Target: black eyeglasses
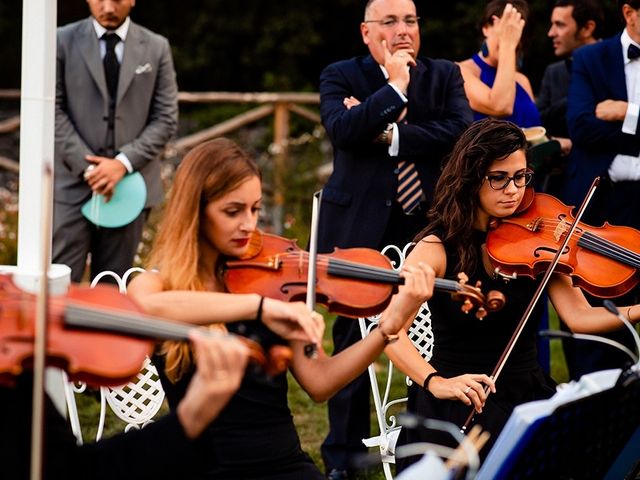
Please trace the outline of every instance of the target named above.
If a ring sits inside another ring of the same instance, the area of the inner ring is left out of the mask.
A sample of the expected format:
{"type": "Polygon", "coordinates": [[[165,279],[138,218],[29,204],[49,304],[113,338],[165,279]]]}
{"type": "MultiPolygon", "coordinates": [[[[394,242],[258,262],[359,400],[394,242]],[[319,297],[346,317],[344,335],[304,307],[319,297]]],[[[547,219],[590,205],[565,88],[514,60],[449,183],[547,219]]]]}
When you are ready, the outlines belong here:
{"type": "Polygon", "coordinates": [[[364,23],[376,23],[380,24],[384,28],[388,28],[390,29],[396,27],[401,21],[408,27],[413,27],[417,26],[420,17],[416,16],[408,16],[401,19],[394,16],[390,16],[381,20],[365,20],[364,23]]]}
{"type": "Polygon", "coordinates": [[[534,172],[530,170],[519,172],[512,176],[509,176],[503,173],[497,173],[486,175],[485,179],[489,181],[490,187],[495,190],[503,190],[508,186],[509,182],[513,180],[515,187],[522,188],[530,184],[533,178],[534,172]]]}

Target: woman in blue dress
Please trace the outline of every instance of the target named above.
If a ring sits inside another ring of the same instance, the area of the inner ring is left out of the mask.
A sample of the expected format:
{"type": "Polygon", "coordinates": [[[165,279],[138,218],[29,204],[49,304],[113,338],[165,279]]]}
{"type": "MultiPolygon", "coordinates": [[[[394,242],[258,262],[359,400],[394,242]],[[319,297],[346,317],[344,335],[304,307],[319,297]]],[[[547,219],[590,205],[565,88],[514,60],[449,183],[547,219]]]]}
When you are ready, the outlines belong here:
{"type": "Polygon", "coordinates": [[[511,121],[522,128],[541,125],[541,119],[534,102],[533,93],[529,79],[522,73],[517,71],[517,59],[523,31],[529,10],[526,0],[492,0],[486,6],[482,22],[482,32],[485,38],[481,50],[470,58],[459,63],[464,82],[465,91],[476,120],[490,116],[511,121]]]}

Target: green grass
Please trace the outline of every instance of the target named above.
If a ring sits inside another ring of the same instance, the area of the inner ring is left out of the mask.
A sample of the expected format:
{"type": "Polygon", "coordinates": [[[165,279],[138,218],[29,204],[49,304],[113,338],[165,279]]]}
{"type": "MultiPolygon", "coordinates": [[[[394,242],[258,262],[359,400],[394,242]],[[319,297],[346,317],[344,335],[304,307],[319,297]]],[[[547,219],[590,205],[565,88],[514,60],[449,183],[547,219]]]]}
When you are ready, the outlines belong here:
{"type": "MultiPolygon", "coordinates": [[[[569,381],[569,376],[562,345],[561,339],[551,339],[550,344],[551,370],[550,375],[559,384],[569,381]]],[[[553,307],[549,302],[548,306],[549,310],[549,329],[554,330],[560,330],[558,315],[553,307]]]]}

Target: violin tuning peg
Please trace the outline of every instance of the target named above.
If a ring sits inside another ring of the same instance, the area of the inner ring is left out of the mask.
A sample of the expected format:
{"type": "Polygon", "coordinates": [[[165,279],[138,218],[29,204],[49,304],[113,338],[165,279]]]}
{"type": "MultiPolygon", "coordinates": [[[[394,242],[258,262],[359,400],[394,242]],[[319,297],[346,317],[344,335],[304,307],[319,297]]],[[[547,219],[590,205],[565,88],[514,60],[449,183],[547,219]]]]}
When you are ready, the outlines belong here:
{"type": "Polygon", "coordinates": [[[483,307],[479,307],[475,314],[477,319],[479,320],[483,320],[487,315],[487,310],[483,307]]]}
{"type": "Polygon", "coordinates": [[[482,284],[481,280],[477,280],[479,281],[476,281],[475,288],[480,289],[482,284]]]}
{"type": "Polygon", "coordinates": [[[459,272],[457,276],[460,284],[465,284],[467,283],[469,279],[467,275],[463,272],[459,272]]]}
{"type": "Polygon", "coordinates": [[[465,299],[461,306],[461,310],[466,314],[468,314],[474,307],[472,303],[469,299],[465,299]]]}

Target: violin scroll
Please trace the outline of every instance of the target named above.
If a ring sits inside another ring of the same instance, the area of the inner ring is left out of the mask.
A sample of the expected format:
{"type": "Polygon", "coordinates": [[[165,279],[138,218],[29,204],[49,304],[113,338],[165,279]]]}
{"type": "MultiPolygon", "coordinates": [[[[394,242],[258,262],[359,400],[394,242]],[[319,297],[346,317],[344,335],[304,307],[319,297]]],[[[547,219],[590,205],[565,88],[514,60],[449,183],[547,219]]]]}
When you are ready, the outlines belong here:
{"type": "MultiPolygon", "coordinates": [[[[503,293],[494,290],[490,291],[486,295],[482,293],[480,280],[476,282],[475,286],[468,285],[468,276],[463,272],[458,273],[458,282],[455,282],[455,291],[451,294],[454,300],[462,302],[461,310],[467,314],[475,308],[477,309],[475,314],[476,318],[480,320],[484,319],[489,312],[493,312],[499,310],[504,306],[506,299],[503,293]]],[[[436,278],[436,285],[443,280],[437,279],[436,278]]]]}
{"type": "Polygon", "coordinates": [[[281,374],[287,371],[292,360],[293,356],[292,350],[288,346],[276,344],[272,345],[265,349],[261,346],[259,342],[249,337],[236,336],[249,350],[249,355],[250,363],[258,367],[260,372],[264,372],[269,377],[273,377],[281,374]]]}
{"type": "Polygon", "coordinates": [[[273,345],[268,349],[267,356],[268,360],[264,368],[265,373],[269,376],[275,376],[287,371],[293,359],[293,352],[288,346],[280,345],[273,345]]]}

